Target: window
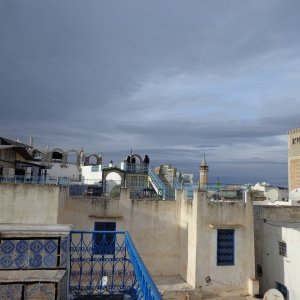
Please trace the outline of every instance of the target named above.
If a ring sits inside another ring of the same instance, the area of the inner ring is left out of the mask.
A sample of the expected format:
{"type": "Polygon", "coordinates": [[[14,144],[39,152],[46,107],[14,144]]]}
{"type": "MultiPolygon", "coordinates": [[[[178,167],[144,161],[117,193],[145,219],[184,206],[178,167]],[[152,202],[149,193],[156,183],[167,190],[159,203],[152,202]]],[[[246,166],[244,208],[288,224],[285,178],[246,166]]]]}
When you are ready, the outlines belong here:
{"type": "Polygon", "coordinates": [[[281,292],[284,297],[285,300],[289,299],[288,298],[288,291],[286,286],[278,282],[274,282],[276,283],[276,289],[281,292]]]}
{"type": "Polygon", "coordinates": [[[234,230],[232,229],[219,229],[217,232],[217,265],[220,266],[225,266],[234,265],[234,230]]]}
{"type": "MultiPolygon", "coordinates": [[[[106,255],[113,255],[115,252],[115,237],[116,237],[115,233],[108,233],[102,232],[100,233],[95,233],[93,239],[93,254],[106,255]]],[[[95,222],[95,223],[94,227],[95,231],[115,231],[116,229],[116,223],[114,222],[95,222]]]]}
{"type": "Polygon", "coordinates": [[[62,153],[58,152],[59,151],[54,151],[52,154],[52,159],[55,160],[62,160],[63,156],[62,153]]]}
{"type": "Polygon", "coordinates": [[[286,257],[287,255],[287,250],[286,243],[284,242],[278,242],[279,251],[279,255],[284,256],[286,257]]]}
{"type": "Polygon", "coordinates": [[[91,168],[91,172],[98,172],[99,170],[99,165],[92,165],[91,168]]]}

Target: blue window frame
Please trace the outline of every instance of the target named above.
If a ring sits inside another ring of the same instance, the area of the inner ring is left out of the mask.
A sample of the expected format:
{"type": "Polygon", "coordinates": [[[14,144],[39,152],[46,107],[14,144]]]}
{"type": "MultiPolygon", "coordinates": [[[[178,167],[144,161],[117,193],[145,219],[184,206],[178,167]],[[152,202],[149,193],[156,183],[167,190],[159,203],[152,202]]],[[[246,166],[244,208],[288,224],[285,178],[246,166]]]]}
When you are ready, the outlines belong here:
{"type": "Polygon", "coordinates": [[[281,292],[284,297],[285,300],[288,300],[288,290],[286,286],[278,282],[275,282],[276,286],[276,289],[281,292]]]}
{"type": "MultiPolygon", "coordinates": [[[[102,255],[114,255],[115,253],[115,242],[116,234],[114,233],[108,233],[102,232],[100,233],[95,233],[93,239],[93,254],[102,255]]],[[[94,230],[97,231],[116,231],[116,222],[95,222],[94,226],[94,230]]]]}
{"type": "Polygon", "coordinates": [[[225,266],[234,265],[234,230],[232,229],[218,229],[217,232],[217,265],[220,266],[225,266]]]}

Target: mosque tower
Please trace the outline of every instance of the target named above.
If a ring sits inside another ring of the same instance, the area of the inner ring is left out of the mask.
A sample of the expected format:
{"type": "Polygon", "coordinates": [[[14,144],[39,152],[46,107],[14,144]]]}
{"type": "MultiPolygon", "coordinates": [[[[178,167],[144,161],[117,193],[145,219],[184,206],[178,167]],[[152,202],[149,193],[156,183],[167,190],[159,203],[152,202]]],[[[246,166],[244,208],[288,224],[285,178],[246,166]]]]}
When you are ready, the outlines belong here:
{"type": "Polygon", "coordinates": [[[207,186],[208,182],[208,170],[209,168],[205,159],[205,153],[204,156],[200,166],[199,167],[200,173],[199,184],[199,188],[203,188],[207,186]]]}

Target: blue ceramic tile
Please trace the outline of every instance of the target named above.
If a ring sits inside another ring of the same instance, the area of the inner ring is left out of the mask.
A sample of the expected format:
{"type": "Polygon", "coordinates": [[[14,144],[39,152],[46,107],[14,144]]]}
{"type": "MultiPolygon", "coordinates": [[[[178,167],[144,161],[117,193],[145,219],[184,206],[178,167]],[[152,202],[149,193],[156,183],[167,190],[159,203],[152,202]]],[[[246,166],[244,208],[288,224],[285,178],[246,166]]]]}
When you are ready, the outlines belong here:
{"type": "Polygon", "coordinates": [[[16,252],[19,254],[26,254],[24,253],[28,252],[29,246],[29,242],[26,240],[19,240],[18,242],[17,240],[16,247],[16,252]]]}
{"type": "Polygon", "coordinates": [[[54,253],[57,249],[57,241],[53,240],[47,240],[48,241],[45,241],[44,247],[45,253],[46,251],[49,255],[50,254],[54,253]]]}
{"type": "Polygon", "coordinates": [[[22,255],[18,255],[15,261],[15,263],[16,267],[21,269],[25,267],[28,267],[29,263],[28,262],[28,256],[26,255],[20,254],[22,255]]]}
{"type": "Polygon", "coordinates": [[[46,255],[43,260],[43,263],[45,267],[52,267],[52,268],[57,266],[57,256],[51,255],[46,255]]]}
{"type": "Polygon", "coordinates": [[[15,247],[14,241],[8,240],[2,240],[1,247],[2,252],[6,253],[4,254],[9,254],[13,252],[15,247]]]}
{"type": "Polygon", "coordinates": [[[38,268],[42,266],[42,255],[40,254],[34,254],[31,258],[30,256],[29,263],[30,267],[34,268],[38,268]]]}
{"type": "Polygon", "coordinates": [[[35,240],[33,241],[32,241],[30,245],[30,249],[32,252],[37,254],[38,253],[42,251],[43,249],[43,243],[39,240],[35,240]]]}
{"type": "Polygon", "coordinates": [[[0,262],[1,268],[2,268],[6,269],[11,267],[13,265],[13,261],[12,256],[8,255],[3,255],[2,257],[1,255],[0,262]]]}

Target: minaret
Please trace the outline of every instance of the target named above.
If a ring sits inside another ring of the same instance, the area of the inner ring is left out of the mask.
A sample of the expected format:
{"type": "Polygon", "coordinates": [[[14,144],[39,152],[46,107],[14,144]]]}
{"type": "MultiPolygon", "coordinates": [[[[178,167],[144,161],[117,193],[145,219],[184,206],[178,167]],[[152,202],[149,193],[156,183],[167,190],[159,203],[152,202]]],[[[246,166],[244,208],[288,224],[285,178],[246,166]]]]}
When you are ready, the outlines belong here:
{"type": "Polygon", "coordinates": [[[208,170],[209,168],[205,159],[205,155],[204,153],[204,157],[202,161],[200,167],[199,165],[200,173],[199,184],[199,188],[205,188],[207,186],[208,182],[208,170]]]}

